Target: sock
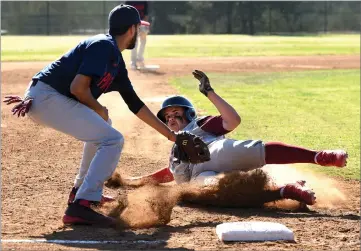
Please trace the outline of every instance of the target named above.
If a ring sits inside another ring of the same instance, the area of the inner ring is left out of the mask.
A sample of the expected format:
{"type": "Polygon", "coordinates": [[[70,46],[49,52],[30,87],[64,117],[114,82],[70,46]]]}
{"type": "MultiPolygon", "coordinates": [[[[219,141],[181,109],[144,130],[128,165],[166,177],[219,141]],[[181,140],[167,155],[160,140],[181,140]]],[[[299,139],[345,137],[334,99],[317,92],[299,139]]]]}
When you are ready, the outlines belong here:
{"type": "Polygon", "coordinates": [[[90,206],[92,202],[92,201],[87,200],[83,199],[78,199],[76,200],[72,203],[77,204],[87,207],[91,207],[90,206]]]}
{"type": "Polygon", "coordinates": [[[289,145],[279,142],[267,142],[265,145],[265,154],[266,164],[282,164],[305,163],[310,163],[315,164],[315,158],[317,151],[307,149],[296,146],[289,145]]]}
{"type": "Polygon", "coordinates": [[[283,199],[283,195],[285,187],[284,185],[280,190],[280,195],[283,199]]]}

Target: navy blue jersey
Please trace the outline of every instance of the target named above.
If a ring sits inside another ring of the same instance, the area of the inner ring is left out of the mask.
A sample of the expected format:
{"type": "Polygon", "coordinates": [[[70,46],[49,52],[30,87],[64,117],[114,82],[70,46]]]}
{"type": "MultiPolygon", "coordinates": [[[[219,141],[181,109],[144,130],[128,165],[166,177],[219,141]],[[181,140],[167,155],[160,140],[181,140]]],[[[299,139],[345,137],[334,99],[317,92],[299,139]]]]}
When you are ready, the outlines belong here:
{"type": "Polygon", "coordinates": [[[112,36],[101,34],[89,38],[81,42],[74,48],[68,52],[59,59],[53,62],[35,75],[32,79],[37,79],[51,86],[60,93],[71,98],[77,99],[70,91],[70,86],[77,73],[91,77],[91,82],[90,87],[93,97],[97,99],[104,93],[114,91],[118,91],[133,112],[137,112],[141,107],[142,103],[139,103],[139,99],[135,93],[128,77],[128,73],[122,55],[117,46],[116,42],[112,36]],[[134,100],[138,101],[135,108],[134,100]]]}

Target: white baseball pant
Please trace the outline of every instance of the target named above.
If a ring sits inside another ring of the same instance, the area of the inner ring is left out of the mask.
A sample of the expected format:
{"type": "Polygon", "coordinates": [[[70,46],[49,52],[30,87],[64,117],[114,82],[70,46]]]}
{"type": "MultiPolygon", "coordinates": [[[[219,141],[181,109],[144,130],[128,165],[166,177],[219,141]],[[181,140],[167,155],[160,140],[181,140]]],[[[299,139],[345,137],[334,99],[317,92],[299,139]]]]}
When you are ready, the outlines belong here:
{"type": "Polygon", "coordinates": [[[147,28],[149,27],[144,27],[142,25],[138,35],[134,49],[131,50],[131,64],[136,66],[137,62],[144,62],[144,54],[147,38],[148,31],[147,28]],[[139,49],[138,47],[139,45],[139,49]]]}

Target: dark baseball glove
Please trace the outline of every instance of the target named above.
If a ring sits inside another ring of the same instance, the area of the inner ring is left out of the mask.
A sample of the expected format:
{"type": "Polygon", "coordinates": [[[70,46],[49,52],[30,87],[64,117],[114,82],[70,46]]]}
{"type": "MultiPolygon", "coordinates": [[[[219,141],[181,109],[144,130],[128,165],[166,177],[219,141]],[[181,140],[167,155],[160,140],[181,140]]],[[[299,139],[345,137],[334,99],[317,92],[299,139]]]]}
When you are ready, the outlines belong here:
{"type": "Polygon", "coordinates": [[[209,79],[205,73],[201,71],[197,70],[196,70],[192,72],[193,76],[198,80],[199,80],[199,91],[205,95],[206,96],[207,96],[209,91],[213,91],[215,90],[211,87],[209,79]]]}
{"type": "Polygon", "coordinates": [[[186,132],[182,131],[177,133],[174,150],[174,157],[178,159],[179,161],[188,162],[193,164],[202,163],[210,160],[210,153],[208,147],[201,139],[201,138],[193,134],[186,132]]]}
{"type": "Polygon", "coordinates": [[[5,100],[2,101],[8,105],[15,103],[20,103],[16,105],[12,108],[13,115],[17,114],[19,118],[20,114],[23,117],[28,113],[30,109],[32,104],[33,98],[29,97],[22,99],[22,98],[18,96],[14,96],[10,95],[12,96],[5,96],[5,100]]]}

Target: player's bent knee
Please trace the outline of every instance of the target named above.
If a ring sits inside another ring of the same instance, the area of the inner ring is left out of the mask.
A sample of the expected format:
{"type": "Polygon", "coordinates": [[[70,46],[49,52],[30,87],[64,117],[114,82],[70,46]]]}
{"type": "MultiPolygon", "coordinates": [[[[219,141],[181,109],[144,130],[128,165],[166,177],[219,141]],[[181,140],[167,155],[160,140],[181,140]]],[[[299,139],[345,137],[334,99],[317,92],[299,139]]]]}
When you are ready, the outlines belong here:
{"type": "Polygon", "coordinates": [[[124,139],[123,135],[119,132],[116,130],[114,129],[110,131],[107,137],[102,139],[100,143],[103,147],[119,147],[120,149],[123,147],[124,143],[124,139]]]}
{"type": "Polygon", "coordinates": [[[112,126],[112,121],[109,117],[107,123],[112,126]]]}
{"type": "Polygon", "coordinates": [[[123,147],[124,143],[125,139],[124,141],[124,137],[120,132],[119,135],[121,137],[118,138],[119,144],[121,148],[123,147]]]}
{"type": "Polygon", "coordinates": [[[116,131],[116,134],[115,132],[113,139],[112,137],[111,143],[112,141],[114,145],[115,144],[122,148],[124,144],[124,137],[120,132],[116,131]]]}

